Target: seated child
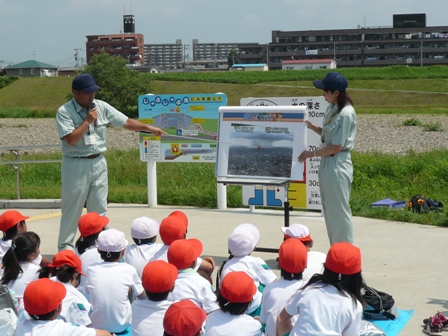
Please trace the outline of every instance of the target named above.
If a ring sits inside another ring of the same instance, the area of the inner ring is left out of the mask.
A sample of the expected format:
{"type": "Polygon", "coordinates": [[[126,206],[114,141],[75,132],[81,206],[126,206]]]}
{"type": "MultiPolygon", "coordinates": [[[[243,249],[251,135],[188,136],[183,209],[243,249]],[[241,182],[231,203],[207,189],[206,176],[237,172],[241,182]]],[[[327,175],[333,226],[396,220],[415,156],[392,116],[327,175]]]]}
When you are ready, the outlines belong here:
{"type": "Polygon", "coordinates": [[[7,287],[13,290],[18,301],[18,310],[23,309],[23,294],[27,285],[32,281],[38,279],[39,266],[34,264],[33,262],[40,254],[40,238],[36,233],[29,231],[16,235],[12,240],[12,245],[5,254],[3,258],[3,266],[0,272],[0,284],[9,286],[7,287]]]}
{"type": "Polygon", "coordinates": [[[0,240],[0,264],[4,255],[11,246],[12,240],[17,234],[22,233],[27,231],[27,227],[26,220],[30,216],[23,216],[20,212],[13,210],[8,210],[0,215],[0,229],[3,233],[3,237],[0,240]]]}
{"type": "MultiPolygon", "coordinates": [[[[27,232],[27,227],[26,220],[30,216],[24,216],[19,212],[15,210],[6,210],[0,217],[0,229],[3,233],[3,237],[0,241],[0,264],[2,263],[2,259],[7,250],[11,247],[12,239],[17,235],[21,233],[27,232]]],[[[44,257],[39,253],[39,255],[32,263],[39,266],[44,266],[51,262],[48,258],[44,257]]]]}
{"type": "Polygon", "coordinates": [[[276,275],[261,258],[252,256],[250,255],[255,248],[260,238],[260,234],[258,229],[254,225],[245,223],[237,226],[231,233],[228,239],[228,248],[232,257],[223,265],[221,274],[220,281],[225,278],[226,274],[236,271],[244,271],[252,278],[258,290],[255,294],[252,302],[247,312],[253,316],[258,316],[261,308],[261,300],[264,287],[268,284],[276,280],[276,275]]]}
{"type": "Polygon", "coordinates": [[[308,256],[307,267],[303,272],[302,278],[305,284],[316,273],[322,274],[323,270],[323,266],[326,258],[326,254],[318,251],[310,251],[314,243],[311,237],[308,229],[305,225],[299,224],[293,224],[288,227],[282,227],[281,230],[283,231],[285,240],[291,238],[295,238],[300,240],[306,247],[308,252],[308,256]]]}
{"type": "Polygon", "coordinates": [[[181,239],[173,242],[169,247],[167,255],[169,263],[173,264],[178,270],[178,276],[175,282],[175,286],[173,292],[169,294],[169,299],[173,301],[189,299],[209,313],[219,308],[216,302],[216,297],[209,282],[202,277],[194,270],[197,259],[202,252],[203,247],[201,242],[196,239],[181,239]]]}
{"type": "MultiPolygon", "coordinates": [[[[265,336],[275,336],[276,324],[277,317],[286,304],[289,298],[293,295],[301,288],[304,283],[302,279],[302,275],[307,264],[307,250],[304,244],[297,239],[287,239],[281,245],[279,251],[279,266],[281,270],[281,278],[267,285],[263,292],[261,313],[260,316],[260,322],[265,325],[265,336]]],[[[292,323],[295,323],[298,317],[292,316],[292,323]]]]}
{"type": "Polygon", "coordinates": [[[112,336],[108,331],[89,328],[82,326],[77,326],[58,318],[60,312],[62,308],[62,301],[66,294],[66,289],[63,284],[51,280],[47,278],[44,278],[34,281],[29,284],[25,290],[24,295],[24,308],[26,312],[19,315],[19,319],[17,325],[16,335],[25,336],[40,336],[61,335],[84,336],[112,336]]]}
{"type": "Polygon", "coordinates": [[[346,336],[359,335],[361,326],[362,314],[362,305],[364,301],[361,294],[361,290],[363,286],[363,279],[361,273],[361,252],[358,248],[347,242],[341,242],[331,245],[327,255],[323,274],[315,274],[305,286],[289,299],[286,305],[277,318],[276,331],[278,335],[284,335],[289,332],[291,336],[304,335],[337,335],[346,336]],[[291,317],[298,314],[298,318],[296,323],[292,326],[291,317]]]}
{"type": "Polygon", "coordinates": [[[160,225],[159,230],[160,237],[164,244],[158,252],[154,256],[154,260],[161,260],[168,261],[167,257],[167,253],[168,249],[172,242],[181,239],[185,239],[186,237],[188,225],[188,220],[185,215],[180,215],[181,212],[177,212],[174,214],[172,213],[167,217],[162,220],[160,225]]]}
{"type": "Polygon", "coordinates": [[[105,329],[113,333],[120,333],[125,331],[131,324],[131,303],[133,296],[137,296],[141,299],[147,298],[146,297],[141,280],[133,266],[120,262],[123,257],[126,247],[128,243],[123,232],[113,229],[108,229],[100,233],[98,240],[98,250],[103,260],[103,262],[92,265],[88,267],[86,275],[86,292],[90,297],[90,301],[94,308],[93,312],[90,317],[92,322],[91,326],[97,328],[105,329]]]}
{"type": "MultiPolygon", "coordinates": [[[[162,248],[154,255],[154,260],[163,260],[168,261],[167,256],[167,250],[173,241],[186,238],[188,225],[188,217],[181,211],[174,211],[167,217],[162,220],[160,227],[160,236],[164,244],[162,248]]],[[[202,258],[198,258],[195,269],[198,273],[213,285],[212,276],[215,267],[215,263],[212,257],[206,257],[202,258]]]]}
{"type": "Polygon", "coordinates": [[[202,335],[202,327],[207,315],[206,315],[205,311],[189,300],[182,300],[172,304],[168,309],[165,314],[163,321],[164,332],[163,336],[198,336],[202,335]]]}
{"type": "Polygon", "coordinates": [[[143,336],[148,335],[148,331],[151,330],[151,335],[158,336],[162,336],[164,331],[163,328],[163,318],[166,311],[172,303],[168,298],[169,293],[173,291],[174,285],[178,275],[177,267],[162,260],[150,261],[144,268],[142,275],[142,281],[148,300],[135,300],[132,304],[132,321],[131,323],[132,335],[136,336],[140,335],[143,336]]]}
{"type": "Polygon", "coordinates": [[[62,309],[58,318],[76,325],[81,325],[88,326],[91,322],[89,315],[92,311],[92,307],[91,305],[82,293],[77,290],[81,277],[86,275],[82,271],[81,259],[71,250],[63,250],[55,255],[52,261],[49,265],[42,268],[39,272],[39,278],[47,278],[51,276],[53,281],[60,282],[65,286],[67,292],[62,302],[62,309]]]}
{"type": "Polygon", "coordinates": [[[220,309],[213,312],[208,315],[205,324],[205,336],[262,336],[260,322],[245,313],[251,302],[253,297],[257,290],[253,280],[246,272],[229,272],[223,279],[217,299],[220,309]]]}
{"type": "MultiPolygon", "coordinates": [[[[90,265],[98,263],[102,261],[97,248],[98,246],[97,240],[101,231],[103,231],[109,222],[109,218],[102,216],[95,212],[89,212],[89,213],[82,215],[78,221],[78,227],[80,235],[75,244],[74,252],[80,257],[82,264],[82,270],[86,275],[87,269],[90,265]]],[[[86,294],[85,285],[86,278],[82,276],[78,289],[81,293],[86,294]]]]}
{"type": "Polygon", "coordinates": [[[143,269],[149,261],[153,259],[155,253],[164,245],[156,242],[157,235],[159,231],[160,223],[153,219],[146,217],[141,217],[134,220],[131,225],[131,236],[133,239],[135,244],[128,246],[124,258],[125,262],[135,267],[139,276],[142,276],[143,269]]]}

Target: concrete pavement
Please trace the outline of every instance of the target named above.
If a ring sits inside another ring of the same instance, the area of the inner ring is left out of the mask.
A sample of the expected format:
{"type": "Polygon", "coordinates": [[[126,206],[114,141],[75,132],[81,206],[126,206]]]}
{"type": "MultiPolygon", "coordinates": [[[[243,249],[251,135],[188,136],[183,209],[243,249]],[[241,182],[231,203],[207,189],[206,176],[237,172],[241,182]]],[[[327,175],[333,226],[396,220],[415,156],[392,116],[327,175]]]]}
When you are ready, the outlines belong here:
{"type": "MultiPolygon", "coordinates": [[[[370,286],[392,294],[399,309],[416,311],[399,335],[422,335],[422,320],[439,311],[446,313],[448,309],[448,282],[445,277],[447,272],[444,262],[448,260],[447,229],[416,224],[378,220],[355,217],[355,245],[361,248],[363,260],[363,276],[370,286]]],[[[246,209],[227,209],[223,210],[186,207],[158,206],[152,209],[145,205],[123,204],[109,204],[108,213],[110,220],[109,226],[123,231],[131,243],[130,224],[136,217],[147,216],[160,221],[174,210],[182,210],[189,218],[188,238],[199,238],[204,246],[204,256],[213,256],[218,266],[228,257],[227,248],[227,238],[233,228],[242,223],[251,223],[257,226],[261,233],[261,238],[258,246],[266,248],[278,248],[282,241],[283,235],[280,229],[284,224],[284,216],[283,211],[255,209],[254,213],[246,209]]],[[[37,232],[42,240],[41,253],[50,257],[57,252],[57,240],[60,217],[60,210],[54,200],[49,200],[55,209],[38,208],[30,201],[0,201],[0,213],[6,208],[17,209],[23,214],[31,217],[28,221],[28,230],[37,232]]],[[[290,223],[300,223],[308,226],[315,244],[313,249],[327,253],[329,246],[324,220],[319,213],[292,211],[290,215],[290,223]]],[[[280,275],[276,267],[276,253],[254,252],[254,255],[261,257],[280,275]]]]}

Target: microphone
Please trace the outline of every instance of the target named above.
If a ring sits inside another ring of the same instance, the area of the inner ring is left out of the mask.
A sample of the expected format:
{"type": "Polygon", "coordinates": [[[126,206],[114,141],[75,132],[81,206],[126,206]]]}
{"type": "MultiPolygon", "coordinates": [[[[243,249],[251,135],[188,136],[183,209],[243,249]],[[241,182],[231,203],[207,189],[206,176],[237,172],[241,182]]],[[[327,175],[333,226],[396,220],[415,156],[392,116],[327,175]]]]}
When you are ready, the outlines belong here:
{"type": "MultiPolygon", "coordinates": [[[[89,106],[89,111],[93,109],[96,106],[94,102],[92,102],[89,106]]],[[[97,119],[95,119],[94,123],[94,127],[97,127],[97,119]]]]}

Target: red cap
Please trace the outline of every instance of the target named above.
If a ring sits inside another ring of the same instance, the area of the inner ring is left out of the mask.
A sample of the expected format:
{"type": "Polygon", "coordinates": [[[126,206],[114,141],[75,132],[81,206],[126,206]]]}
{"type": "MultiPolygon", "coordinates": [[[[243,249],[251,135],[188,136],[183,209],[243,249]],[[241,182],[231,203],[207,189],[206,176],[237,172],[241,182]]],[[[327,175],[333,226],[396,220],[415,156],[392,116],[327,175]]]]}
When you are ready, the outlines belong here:
{"type": "Polygon", "coordinates": [[[278,262],[280,267],[287,272],[295,274],[302,272],[307,266],[307,249],[303,243],[298,239],[288,239],[281,244],[279,251],[279,258],[278,262]]]}
{"type": "Polygon", "coordinates": [[[81,237],[87,237],[97,233],[101,231],[109,222],[109,218],[102,216],[95,212],[90,212],[81,216],[78,222],[78,228],[80,232],[81,237]]]}
{"type": "Polygon", "coordinates": [[[24,309],[31,315],[43,315],[55,311],[62,302],[66,295],[66,288],[62,283],[53,281],[47,278],[43,278],[41,279],[30,282],[25,289],[23,298],[24,300],[24,309]]]}
{"type": "Polygon", "coordinates": [[[168,334],[174,336],[194,336],[200,331],[207,316],[204,310],[188,299],[185,299],[171,304],[167,310],[164,317],[163,322],[164,331],[168,334]]]}
{"type": "Polygon", "coordinates": [[[27,219],[30,217],[28,216],[24,216],[19,212],[15,210],[7,210],[1,215],[0,216],[0,230],[4,232],[5,232],[12,227],[16,225],[22,221],[27,219]]]}
{"type": "Polygon", "coordinates": [[[203,246],[201,242],[197,239],[181,239],[173,242],[169,247],[167,253],[168,262],[172,264],[178,268],[176,269],[185,269],[189,267],[201,254],[203,250],[203,246]]]}
{"type": "Polygon", "coordinates": [[[361,272],[361,254],[360,249],[351,244],[347,242],[340,242],[332,245],[329,250],[326,259],[325,266],[329,269],[335,273],[347,275],[355,274],[361,272]]]}
{"type": "Polygon", "coordinates": [[[179,210],[177,210],[170,213],[171,214],[167,217],[172,216],[176,216],[180,219],[185,223],[186,227],[188,227],[188,219],[187,215],[183,212],[179,210]]]}
{"type": "Polygon", "coordinates": [[[162,260],[156,260],[147,263],[143,270],[142,277],[142,282],[144,289],[152,293],[160,293],[165,292],[173,288],[178,275],[178,271],[176,267],[162,260]]]}
{"type": "Polygon", "coordinates": [[[170,215],[162,220],[159,230],[159,234],[163,242],[167,245],[171,245],[175,241],[180,239],[184,239],[186,235],[188,224],[182,217],[181,215],[170,215]]]}
{"type": "Polygon", "coordinates": [[[73,251],[69,250],[64,250],[55,254],[50,264],[48,264],[48,267],[54,268],[58,268],[63,266],[66,265],[70,266],[76,269],[77,272],[85,276],[85,275],[82,271],[82,263],[80,259],[73,251]]]}
{"type": "Polygon", "coordinates": [[[243,303],[250,302],[257,290],[253,279],[246,273],[242,271],[234,271],[229,273],[223,278],[220,290],[221,295],[230,302],[235,303],[243,303]]]}

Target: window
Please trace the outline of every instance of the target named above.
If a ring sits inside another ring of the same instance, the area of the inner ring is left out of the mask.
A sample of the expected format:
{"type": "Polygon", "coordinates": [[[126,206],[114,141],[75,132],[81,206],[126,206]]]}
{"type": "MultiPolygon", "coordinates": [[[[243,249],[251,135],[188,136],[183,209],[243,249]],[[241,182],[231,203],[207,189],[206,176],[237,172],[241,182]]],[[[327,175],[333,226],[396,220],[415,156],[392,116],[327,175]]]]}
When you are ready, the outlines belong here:
{"type": "Polygon", "coordinates": [[[33,67],[31,70],[31,74],[34,75],[35,74],[35,70],[33,67]]]}

